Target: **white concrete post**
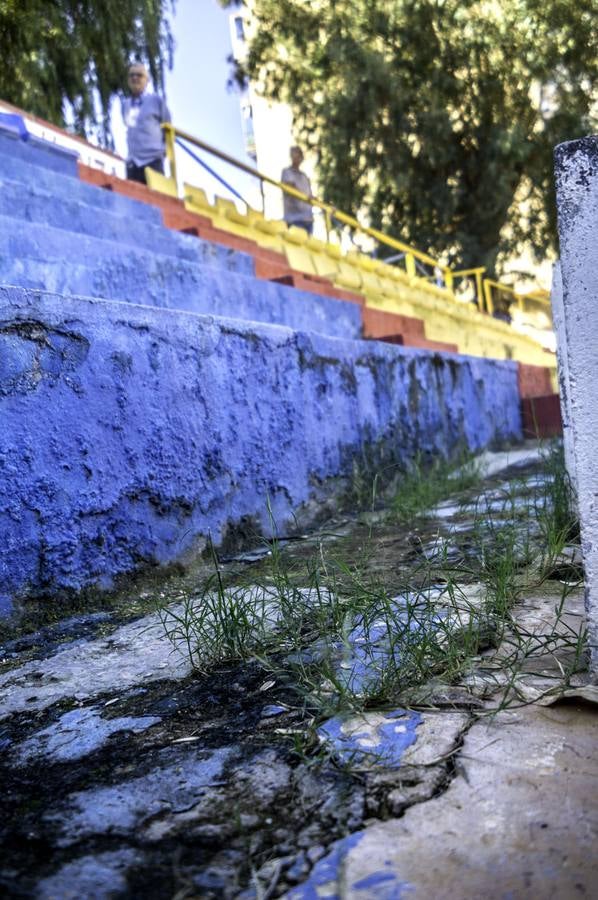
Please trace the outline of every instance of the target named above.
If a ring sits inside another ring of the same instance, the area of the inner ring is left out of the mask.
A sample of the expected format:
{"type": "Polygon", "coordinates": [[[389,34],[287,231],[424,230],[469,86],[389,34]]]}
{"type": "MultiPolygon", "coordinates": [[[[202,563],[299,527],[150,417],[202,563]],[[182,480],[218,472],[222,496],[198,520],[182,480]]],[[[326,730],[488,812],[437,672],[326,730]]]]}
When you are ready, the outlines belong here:
{"type": "Polygon", "coordinates": [[[557,344],[558,375],[559,381],[559,392],[563,433],[564,452],[566,468],[573,487],[577,491],[570,404],[569,365],[567,353],[567,344],[564,338],[565,328],[562,279],[560,262],[555,262],[553,269],[551,291],[551,302],[554,330],[556,335],[561,337],[557,344]]]}
{"type": "Polygon", "coordinates": [[[582,548],[585,573],[586,604],[593,669],[598,669],[598,137],[589,137],[559,145],[555,151],[555,167],[562,279],[562,316],[557,313],[560,376],[567,394],[566,404],[574,462],[574,476],[577,486],[582,548]]]}

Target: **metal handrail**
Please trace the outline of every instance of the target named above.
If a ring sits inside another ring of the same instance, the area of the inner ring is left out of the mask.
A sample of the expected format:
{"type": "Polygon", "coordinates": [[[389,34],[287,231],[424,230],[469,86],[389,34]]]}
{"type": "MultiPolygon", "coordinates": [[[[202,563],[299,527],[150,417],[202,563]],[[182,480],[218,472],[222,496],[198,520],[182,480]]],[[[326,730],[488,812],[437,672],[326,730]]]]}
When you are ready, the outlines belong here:
{"type": "MultiPolygon", "coordinates": [[[[332,219],[383,244],[404,255],[406,273],[412,277],[417,275],[416,260],[442,272],[444,283],[449,290],[453,291],[455,279],[473,276],[475,283],[476,302],[479,309],[493,315],[495,305],[492,294],[493,288],[511,293],[517,301],[521,309],[527,295],[522,295],[509,286],[497,281],[482,277],[487,268],[482,266],[459,270],[454,270],[427,254],[377,229],[362,224],[355,217],[344,212],[314,196],[309,196],[290,185],[271,177],[200,139],[178,128],[171,123],[163,123],[162,127],[165,133],[166,149],[171,168],[172,176],[176,182],[176,160],[175,149],[177,138],[186,141],[259,180],[263,196],[263,184],[267,183],[279,189],[284,193],[322,210],[325,214],[327,235],[330,233],[332,219]]],[[[540,300],[536,292],[530,292],[530,298],[540,300]]],[[[544,300],[550,307],[550,299],[544,300]]]]}
{"type": "MultiPolygon", "coordinates": [[[[176,181],[176,162],[174,148],[176,137],[185,140],[260,180],[278,188],[288,195],[321,209],[337,221],[373,238],[379,242],[404,253],[432,267],[441,269],[451,281],[452,270],[429,255],[399,240],[389,236],[378,230],[362,224],[355,217],[341,211],[332,205],[314,196],[309,196],[293,187],[270,176],[216,148],[204,141],[176,127],[170,123],[165,123],[161,126],[165,130],[167,153],[173,172],[173,176],[176,181]]],[[[411,267],[406,261],[407,272],[411,267]]],[[[416,274],[414,268],[412,274],[416,274]]]]}

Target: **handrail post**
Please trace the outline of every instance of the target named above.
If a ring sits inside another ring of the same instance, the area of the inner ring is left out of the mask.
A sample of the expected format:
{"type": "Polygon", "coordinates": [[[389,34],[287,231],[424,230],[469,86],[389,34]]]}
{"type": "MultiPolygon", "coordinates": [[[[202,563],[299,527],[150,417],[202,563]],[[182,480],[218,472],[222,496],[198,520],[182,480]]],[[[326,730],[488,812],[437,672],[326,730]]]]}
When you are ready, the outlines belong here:
{"type": "Polygon", "coordinates": [[[169,161],[170,169],[170,175],[178,187],[176,167],[175,144],[175,127],[170,123],[163,123],[162,127],[164,131],[166,155],[169,161]]]}
{"type": "Polygon", "coordinates": [[[484,291],[484,296],[485,300],[486,310],[489,315],[493,315],[494,311],[494,305],[492,297],[492,288],[490,280],[484,279],[483,283],[484,291]]]}
{"type": "Polygon", "coordinates": [[[414,254],[406,252],[405,257],[405,265],[407,274],[411,277],[416,277],[416,266],[414,254]]]}
{"type": "Polygon", "coordinates": [[[264,182],[262,178],[259,179],[261,198],[262,208],[262,212],[265,217],[265,210],[266,204],[265,197],[264,182]]]}
{"type": "Polygon", "coordinates": [[[448,268],[444,268],[444,278],[445,286],[448,290],[453,291],[454,289],[454,285],[453,272],[448,268]]]}
{"type": "Polygon", "coordinates": [[[331,216],[330,211],[327,207],[324,210],[325,221],[326,237],[328,244],[330,241],[330,235],[332,228],[331,216]]]}
{"type": "Polygon", "coordinates": [[[476,299],[478,308],[480,312],[484,312],[484,302],[483,279],[483,271],[479,270],[475,272],[476,294],[476,299]]]}

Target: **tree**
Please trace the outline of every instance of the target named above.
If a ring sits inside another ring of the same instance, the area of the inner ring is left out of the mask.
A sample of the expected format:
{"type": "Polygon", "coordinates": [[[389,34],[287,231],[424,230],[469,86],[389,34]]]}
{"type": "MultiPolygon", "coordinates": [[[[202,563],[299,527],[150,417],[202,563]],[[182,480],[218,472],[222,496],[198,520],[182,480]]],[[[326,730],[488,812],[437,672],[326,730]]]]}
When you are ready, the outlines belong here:
{"type": "Polygon", "coordinates": [[[518,250],[523,242],[532,244],[539,257],[554,243],[556,230],[552,182],[552,148],[556,143],[588,133],[597,120],[591,116],[598,65],[597,20],[594,0],[408,0],[252,0],[254,30],[246,62],[235,73],[240,80],[250,78],[261,93],[291,105],[299,138],[318,153],[318,177],[324,198],[341,209],[358,212],[372,224],[457,266],[486,265],[491,274],[504,254],[518,250]]]}
{"type": "Polygon", "coordinates": [[[153,80],[158,89],[163,88],[165,67],[172,65],[173,44],[169,26],[168,11],[174,4],[168,0],[0,0],[0,97],[30,112],[41,116],[58,125],[65,125],[64,109],[66,101],[72,107],[76,132],[86,137],[96,129],[102,144],[112,147],[109,116],[111,98],[125,84],[127,64],[135,58],[147,63],[153,80]]]}

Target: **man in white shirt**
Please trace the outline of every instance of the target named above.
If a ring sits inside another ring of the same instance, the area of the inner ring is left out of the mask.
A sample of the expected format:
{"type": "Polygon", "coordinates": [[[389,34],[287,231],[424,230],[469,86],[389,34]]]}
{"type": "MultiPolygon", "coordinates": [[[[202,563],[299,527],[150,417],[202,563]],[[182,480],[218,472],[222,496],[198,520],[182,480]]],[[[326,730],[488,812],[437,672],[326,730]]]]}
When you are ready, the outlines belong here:
{"type": "MultiPolygon", "coordinates": [[[[284,220],[289,226],[293,225],[303,228],[311,235],[313,229],[313,214],[311,205],[283,192],[284,220]]],[[[281,181],[292,186],[309,197],[313,196],[309,177],[299,169],[304,158],[301,150],[297,145],[290,149],[291,166],[284,169],[281,177],[281,181]]]]}
{"type": "Polygon", "coordinates": [[[164,169],[163,163],[165,154],[164,136],[160,124],[170,121],[170,114],[164,99],[157,94],[150,93],[146,90],[149,78],[147,70],[142,63],[133,63],[128,69],[128,82],[130,97],[122,100],[122,112],[124,121],[127,127],[128,154],[127,165],[127,179],[145,183],[145,171],[146,166],[163,173],[164,169]]]}

